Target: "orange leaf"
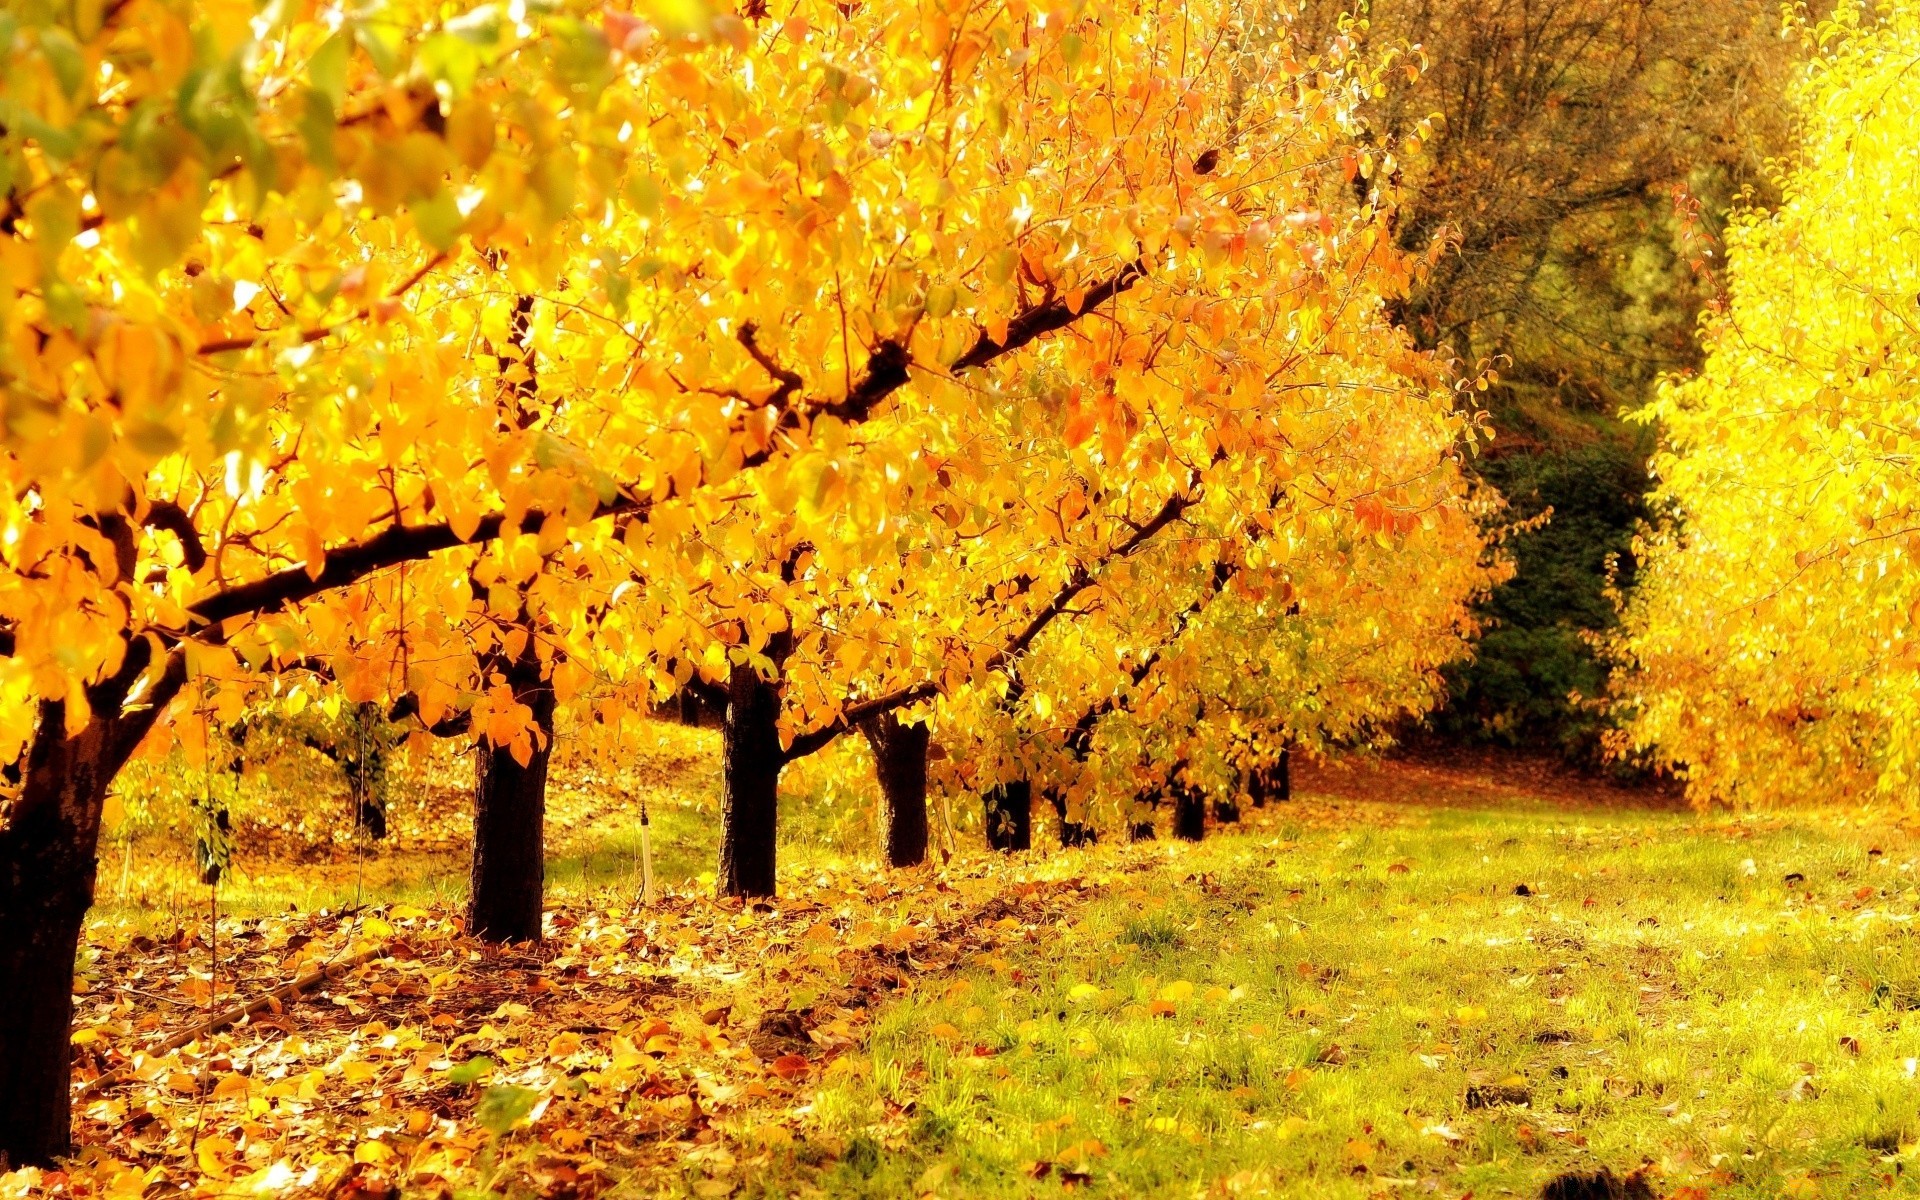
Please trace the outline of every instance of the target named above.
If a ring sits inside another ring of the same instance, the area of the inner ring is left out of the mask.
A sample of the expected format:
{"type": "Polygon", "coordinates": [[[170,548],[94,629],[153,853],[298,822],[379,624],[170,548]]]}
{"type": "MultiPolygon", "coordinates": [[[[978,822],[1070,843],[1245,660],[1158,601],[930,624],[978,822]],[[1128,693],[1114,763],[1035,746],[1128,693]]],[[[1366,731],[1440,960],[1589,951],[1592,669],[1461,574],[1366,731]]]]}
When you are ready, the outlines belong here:
{"type": "Polygon", "coordinates": [[[793,1054],[786,1054],[776,1058],[768,1065],[770,1071],[782,1079],[791,1080],[806,1074],[811,1068],[811,1064],[803,1057],[793,1054]]]}

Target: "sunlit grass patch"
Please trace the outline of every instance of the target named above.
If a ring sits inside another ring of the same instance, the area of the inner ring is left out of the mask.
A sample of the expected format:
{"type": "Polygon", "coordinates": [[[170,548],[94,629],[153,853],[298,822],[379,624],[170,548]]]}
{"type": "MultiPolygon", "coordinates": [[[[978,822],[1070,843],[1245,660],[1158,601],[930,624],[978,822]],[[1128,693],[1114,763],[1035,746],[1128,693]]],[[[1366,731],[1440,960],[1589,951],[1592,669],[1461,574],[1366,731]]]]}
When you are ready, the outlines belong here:
{"type": "Polygon", "coordinates": [[[814,1106],[822,1130],[851,1147],[819,1182],[834,1194],[899,1195],[932,1181],[960,1195],[1035,1195],[1072,1182],[1112,1195],[1223,1193],[1356,1196],[1429,1186],[1446,1195],[1532,1194],[1565,1170],[1646,1170],[1662,1195],[1697,1186],[1710,1196],[1855,1195],[1905,1183],[1920,1125],[1913,841],[1902,832],[1807,820],[1711,824],[1674,812],[1447,809],[1386,819],[1362,807],[1345,826],[1269,813],[1261,827],[1192,847],[1164,846],[1159,867],[1066,927],[1008,930],[1007,944],[959,978],[882,1014],[865,1061],[845,1065],[814,1106]]]}

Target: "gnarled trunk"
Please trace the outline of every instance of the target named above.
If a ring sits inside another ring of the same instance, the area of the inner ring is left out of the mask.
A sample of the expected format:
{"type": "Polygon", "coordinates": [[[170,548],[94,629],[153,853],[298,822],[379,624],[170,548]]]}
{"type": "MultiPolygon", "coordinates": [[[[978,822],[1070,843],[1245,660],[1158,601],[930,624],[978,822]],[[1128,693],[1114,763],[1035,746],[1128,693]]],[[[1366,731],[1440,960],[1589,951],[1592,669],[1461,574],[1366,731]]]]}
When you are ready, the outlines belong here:
{"type": "Polygon", "coordinates": [[[928,844],[927,784],[930,729],[923,723],[904,724],[892,712],[862,722],[861,729],[873,751],[882,795],[882,844],[887,864],[892,867],[913,867],[925,862],[928,844]]]}
{"type": "Polygon", "coordinates": [[[555,697],[550,683],[543,679],[531,637],[525,649],[506,671],[515,699],[531,708],[538,737],[526,764],[522,766],[508,746],[492,744],[482,736],[475,750],[475,820],[467,930],[474,936],[492,942],[529,942],[541,940],[544,880],[544,810],[554,727],[555,697]]]}
{"type": "Polygon", "coordinates": [[[986,839],[990,848],[1002,852],[1022,851],[1031,849],[1032,801],[1030,780],[1018,779],[999,784],[982,793],[986,839]]]}
{"type": "MultiPolygon", "coordinates": [[[[782,683],[764,680],[752,666],[735,665],[730,673],[723,731],[723,772],[722,832],[716,886],[718,895],[734,897],[769,897],[775,895],[778,781],[787,756],[780,743],[777,724],[782,704],[782,683]]],[[[779,634],[768,652],[777,665],[784,661],[787,635],[779,634]]]]}

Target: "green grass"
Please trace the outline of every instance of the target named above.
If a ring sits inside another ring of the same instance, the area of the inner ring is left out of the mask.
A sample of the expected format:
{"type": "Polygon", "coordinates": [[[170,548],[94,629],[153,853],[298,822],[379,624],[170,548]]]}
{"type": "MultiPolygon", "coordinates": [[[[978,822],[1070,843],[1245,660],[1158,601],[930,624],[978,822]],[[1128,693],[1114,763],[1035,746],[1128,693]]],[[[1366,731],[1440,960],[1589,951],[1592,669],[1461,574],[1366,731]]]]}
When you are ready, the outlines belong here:
{"type": "MultiPolygon", "coordinates": [[[[367,903],[462,908],[467,894],[471,769],[449,752],[428,765],[396,770],[388,811],[394,834],[386,842],[353,838],[346,778],[323,761],[277,763],[238,789],[222,774],[212,782],[235,813],[233,857],[219,888],[220,912],[229,917],[343,910],[367,903]]],[[[617,771],[569,761],[556,765],[549,793],[546,833],[548,895],[551,902],[585,904],[631,900],[642,887],[641,802],[647,806],[654,879],[662,889],[710,887],[718,849],[721,784],[717,732],[659,724],[627,748],[617,771]]],[[[121,783],[123,817],[105,831],[92,920],[95,939],[164,934],[205,923],[210,895],[193,870],[197,823],[191,805],[204,774],[165,760],[131,770],[121,783]]],[[[875,837],[867,772],[853,772],[832,752],[810,773],[790,773],[782,796],[780,866],[787,877],[870,855],[875,837]]]]}
{"type": "Polygon", "coordinates": [[[881,1014],[867,1055],[839,1063],[812,1108],[823,1139],[844,1149],[807,1182],[834,1196],[1053,1195],[1069,1180],[1103,1195],[1532,1195],[1561,1171],[1652,1167],[1655,1192],[1721,1198],[1912,1193],[1912,1143],[1920,1134],[1920,941],[1914,935],[1916,847],[1902,831],[1811,819],[1710,824],[1685,814],[1523,806],[1423,810],[1361,806],[1213,838],[1200,847],[1157,846],[1153,865],[1066,927],[1010,930],[1001,950],[881,1014]]]}
{"type": "MultiPolygon", "coordinates": [[[[1656,1194],[1694,1199],[1912,1194],[1920,1120],[1920,970],[1914,837],[1897,823],[1814,816],[1731,821],[1593,803],[1546,804],[1520,785],[1415,767],[1380,773],[1399,802],[1329,801],[1317,791],[1198,846],[1100,847],[1061,862],[1103,880],[1067,923],[995,926],[995,946],[954,973],[915,974],[912,992],[875,1013],[870,1042],[832,1064],[791,1114],[797,1150],[755,1159],[740,1194],[1052,1196],[1067,1182],[1104,1196],[1530,1196],[1563,1171],[1650,1168],[1656,1194]]],[[[719,788],[712,733],[668,730],[609,777],[579,766],[561,778],[549,810],[549,895],[555,904],[620,903],[638,889],[637,799],[647,799],[658,880],[697,889],[713,861],[719,788]]],[[[459,789],[444,780],[401,797],[403,837],[369,852],[272,825],[282,811],[310,819],[316,806],[255,797],[240,832],[221,907],[229,916],[385,902],[460,904],[466,890],[459,789]]],[[[93,942],[203,922],[207,891],[190,879],[177,797],[141,795],[103,857],[93,942]]],[[[782,876],[793,884],[817,865],[869,859],[874,831],[858,765],[834,761],[790,779],[783,814],[782,876]]]]}

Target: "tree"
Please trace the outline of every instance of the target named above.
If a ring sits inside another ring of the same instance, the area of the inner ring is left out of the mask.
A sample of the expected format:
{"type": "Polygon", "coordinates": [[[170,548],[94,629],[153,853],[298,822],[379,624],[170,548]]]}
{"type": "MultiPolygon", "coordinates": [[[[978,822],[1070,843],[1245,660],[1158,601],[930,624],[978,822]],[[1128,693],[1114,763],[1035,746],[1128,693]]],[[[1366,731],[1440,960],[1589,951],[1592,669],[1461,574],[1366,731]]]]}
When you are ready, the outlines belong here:
{"type": "Polygon", "coordinates": [[[1728,234],[1728,306],[1705,325],[1706,361],[1698,376],[1673,379],[1638,417],[1659,427],[1664,447],[1653,463],[1660,521],[1641,540],[1642,571],[1615,642],[1615,694],[1627,748],[1682,773],[1696,802],[1772,805],[1874,793],[1913,796],[1920,681],[1911,619],[1920,597],[1920,528],[1913,519],[1920,488],[1910,453],[1920,335],[1911,313],[1920,285],[1910,247],[1920,212],[1911,182],[1915,124],[1920,121],[1920,7],[1901,3],[1844,5],[1831,21],[1798,29],[1820,52],[1795,97],[1802,142],[1776,208],[1741,213],[1728,234]]]}
{"type": "Polygon", "coordinates": [[[700,680],[727,689],[729,843],[722,888],[770,892],[779,766],[862,724],[1013,673],[1062,617],[1126,609],[1125,589],[1106,575],[1178,518],[1231,537],[1278,480],[1303,480],[1288,539],[1327,536],[1349,515],[1378,538],[1455,503],[1402,496],[1397,472],[1352,458],[1351,447],[1410,434],[1442,494],[1460,490],[1451,449],[1470,427],[1384,315],[1413,272],[1389,242],[1390,188],[1356,199],[1337,176],[1357,104],[1389,62],[1337,45],[1310,73],[1266,52],[1278,36],[1268,16],[1222,3],[1165,12],[1104,4],[1057,21],[1010,9],[952,17],[893,7],[799,7],[777,26],[713,12],[538,14],[529,23],[393,6],[333,30],[303,19],[230,29],[136,0],[102,25],[40,21],[10,45],[6,212],[10,277],[6,528],[0,614],[9,648],[0,724],[23,769],[0,848],[6,952],[33,994],[0,1019],[0,1044],[38,1116],[0,1149],[37,1162],[64,1148],[64,984],[88,902],[103,789],[172,702],[238,720],[263,680],[295,663],[323,662],[345,699],[479,741],[473,926],[496,937],[538,936],[543,768],[560,705],[630,708],[700,680]],[[821,607],[902,628],[847,581],[878,569],[925,615],[958,605],[972,624],[924,630],[876,671],[841,629],[808,628],[821,607]],[[983,516],[931,498],[961,463],[995,465],[960,488],[983,516]],[[181,34],[150,54],[148,21],[181,34]],[[891,508],[915,513],[906,526],[864,520],[891,508]],[[976,441],[987,428],[1009,431],[994,455],[976,441]],[[740,612],[688,620],[724,598],[740,612]]]}
{"type": "MultiPolygon", "coordinates": [[[[936,698],[960,679],[1004,670],[1099,582],[1108,565],[1127,559],[1175,524],[1196,499],[1185,489],[1167,496],[1153,512],[1136,515],[1123,499],[1103,521],[1084,521],[1095,548],[1076,552],[1046,574],[1048,586],[1035,590],[1036,575],[1009,587],[988,589],[972,630],[932,622],[929,611],[953,608],[952,588],[979,591],[970,574],[926,574],[919,551],[892,558],[854,583],[831,567],[832,552],[808,542],[789,550],[757,596],[750,576],[736,576],[734,589],[703,588],[711,634],[764,645],[755,660],[733,667],[726,698],[728,718],[723,753],[725,784],[718,888],[722,895],[756,897],[774,893],[778,774],[788,764],[816,753],[856,728],[882,743],[877,758],[887,801],[908,810],[887,821],[890,829],[918,827],[919,853],[924,856],[926,735],[901,737],[917,720],[902,725],[896,714],[936,698]],[[796,729],[795,698],[799,713],[813,712],[827,718],[809,729],[796,729]],[[1029,595],[1040,601],[1014,617],[1003,604],[1029,595]],[[844,687],[843,678],[860,680],[859,693],[836,696],[824,689],[844,687]],[[904,573],[884,586],[874,578],[888,568],[904,573]],[[932,597],[911,593],[928,584],[942,584],[932,597]],[[744,608],[752,614],[744,624],[732,614],[744,608]],[[794,627],[800,613],[811,614],[810,624],[794,627]],[[769,630],[757,621],[788,623],[769,630]],[[876,644],[892,650],[869,655],[876,644]]],[[[947,525],[936,517],[921,526],[928,530],[947,525]]],[[[1015,455],[1039,465],[1045,458],[1015,455]]]]}
{"type": "Polygon", "coordinates": [[[986,793],[989,819],[1005,813],[1007,781],[1057,799],[1063,826],[1091,828],[1107,814],[1128,812],[1136,796],[1158,797],[1173,781],[1164,764],[1186,763],[1185,778],[1218,800],[1235,796],[1253,743],[1260,767],[1297,739],[1317,748],[1374,740],[1401,717],[1427,711],[1441,696],[1439,668],[1467,653],[1477,625],[1470,606],[1511,569],[1477,532],[1495,499],[1466,485],[1456,455],[1464,421],[1443,394],[1407,389],[1395,413],[1372,405],[1369,423],[1351,424],[1338,387],[1312,403],[1329,422],[1326,442],[1304,435],[1295,442],[1339,447],[1312,474],[1313,486],[1254,495],[1250,520],[1211,525],[1197,518],[1178,546],[1128,561],[1103,595],[1109,602],[1049,631],[1004,687],[969,688],[948,712],[962,736],[946,769],[947,786],[986,793]]]}
{"type": "Polygon", "coordinates": [[[1411,156],[1385,139],[1358,148],[1363,162],[1393,152],[1402,199],[1397,237],[1415,250],[1445,228],[1458,246],[1414,287],[1402,315],[1418,345],[1443,348],[1464,364],[1499,363],[1484,400],[1498,437],[1472,466],[1510,501],[1508,544],[1519,569],[1483,606],[1486,632],[1475,655],[1448,668],[1450,700],[1433,724],[1444,735],[1547,748],[1588,766],[1599,763],[1605,663],[1593,639],[1617,619],[1607,590],[1632,585],[1634,531],[1645,517],[1652,434],[1617,415],[1648,401],[1661,374],[1699,366],[1698,315],[1718,298],[1718,234],[1741,195],[1773,196],[1773,159],[1787,150],[1790,110],[1780,99],[1797,55],[1779,39],[1780,6],[1770,0],[1317,0],[1304,6],[1302,23],[1329,33],[1349,10],[1366,20],[1356,37],[1418,44],[1426,70],[1394,78],[1367,110],[1372,130],[1418,135],[1424,150],[1411,156]]]}
{"type": "MultiPolygon", "coordinates": [[[[1149,416],[1138,382],[1157,345],[1190,346],[1159,385],[1192,396],[1230,453],[1249,428],[1250,381],[1277,365],[1320,379],[1345,355],[1343,313],[1405,283],[1374,209],[1347,225],[1319,215],[1311,183],[1275,168],[1337,159],[1366,70],[1337,81],[1276,68],[1258,92],[1241,84],[1267,17],[1221,2],[1165,12],[1105,3],[1047,22],[1020,6],[955,16],[896,5],[796,4],[779,23],[687,6],[641,15],[568,3],[510,22],[501,11],[392,2],[331,25],[303,12],[232,24],[166,0],[133,0],[101,10],[10,14],[0,153],[5,422],[0,753],[21,767],[0,845],[0,961],[22,984],[0,1014],[9,1160],[43,1162],[66,1148],[66,974],[89,902],[103,789],[172,703],[238,720],[259,680],[289,662],[325,659],[351,702],[413,696],[423,726],[455,717],[529,771],[544,739],[527,652],[562,705],[583,680],[586,640],[638,641],[612,610],[621,583],[676,587],[684,564],[643,559],[656,519],[702,528],[734,510],[721,488],[741,480],[821,516],[851,487],[849,437],[900,406],[957,430],[986,410],[1063,423],[1081,441],[1126,440],[1149,416]],[[1270,362],[1243,351],[1284,328],[1296,347],[1270,362]],[[1035,354],[1066,387],[1028,390],[1035,354]],[[1066,335],[1097,312],[1098,335],[1066,335]]],[[[734,681],[760,649],[701,642],[699,670],[734,681]]],[[[684,682],[697,664],[654,625],[650,652],[684,682]]]]}

